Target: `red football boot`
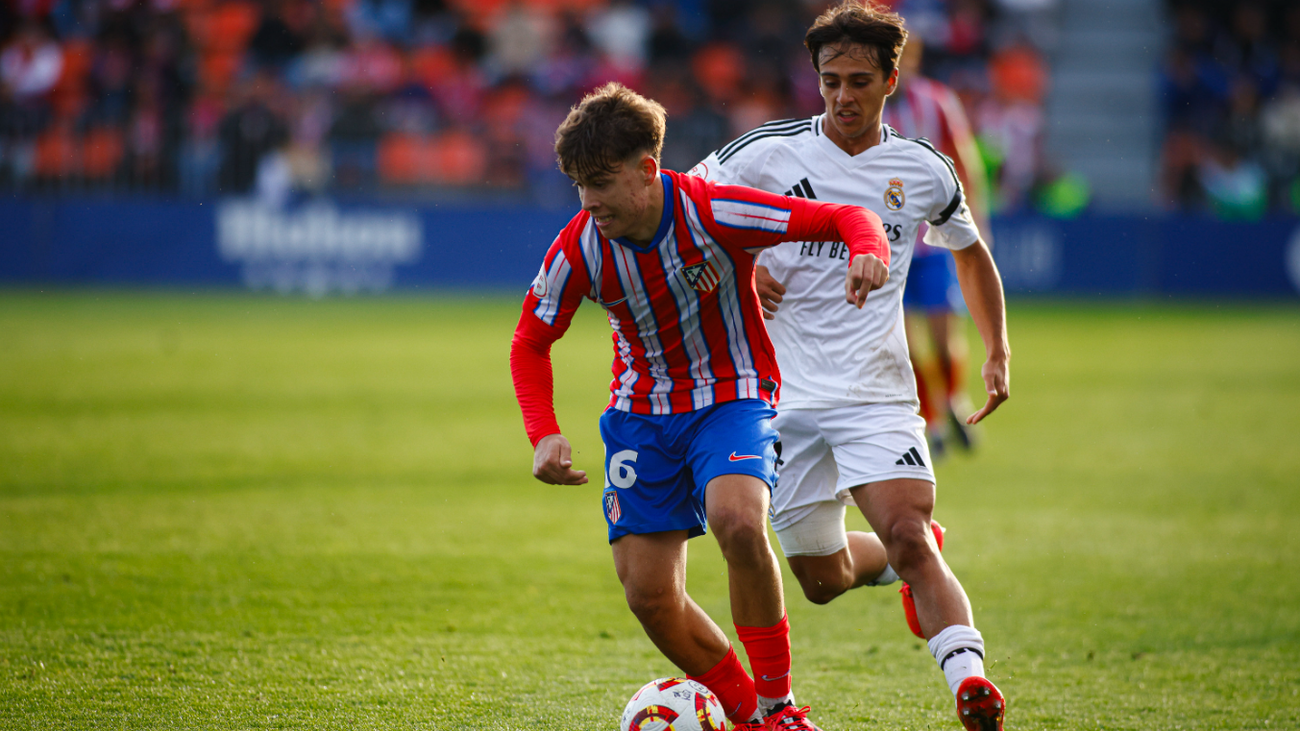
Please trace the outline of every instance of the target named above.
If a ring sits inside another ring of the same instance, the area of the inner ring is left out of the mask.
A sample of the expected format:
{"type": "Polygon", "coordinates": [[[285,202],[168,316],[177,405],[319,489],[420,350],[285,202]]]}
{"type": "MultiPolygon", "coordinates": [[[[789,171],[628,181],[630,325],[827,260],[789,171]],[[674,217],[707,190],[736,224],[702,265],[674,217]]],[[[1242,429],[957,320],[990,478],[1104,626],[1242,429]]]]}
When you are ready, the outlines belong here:
{"type": "Polygon", "coordinates": [[[810,709],[809,705],[799,708],[787,704],[774,713],[766,717],[765,722],[768,731],[822,731],[817,727],[807,718],[810,709]]]}
{"type": "MultiPolygon", "coordinates": [[[[905,581],[900,589],[905,616],[909,629],[919,638],[926,639],[920,626],[912,593],[909,585],[905,581]]],[[[943,547],[945,529],[937,521],[932,519],[931,528],[940,552],[943,547]]]]}
{"type": "Polygon", "coordinates": [[[962,681],[958,688],[956,702],[958,715],[966,731],[1003,731],[1003,721],[1006,705],[1003,695],[991,681],[983,677],[971,676],[962,681]]]}

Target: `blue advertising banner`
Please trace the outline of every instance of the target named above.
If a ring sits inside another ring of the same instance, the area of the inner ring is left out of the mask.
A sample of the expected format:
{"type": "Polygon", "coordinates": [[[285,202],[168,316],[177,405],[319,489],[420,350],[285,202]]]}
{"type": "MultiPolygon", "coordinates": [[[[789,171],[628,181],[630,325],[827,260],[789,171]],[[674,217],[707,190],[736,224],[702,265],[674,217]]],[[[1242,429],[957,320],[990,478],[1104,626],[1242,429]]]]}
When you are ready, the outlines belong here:
{"type": "Polygon", "coordinates": [[[1148,294],[1260,296],[1296,296],[1300,291],[1300,220],[1276,220],[1248,223],[1164,215],[1147,217],[1087,217],[1065,222],[1037,217],[1005,217],[993,222],[994,253],[1008,292],[1095,296],[1148,294]]]}
{"type": "MultiPolygon", "coordinates": [[[[521,206],[348,203],[320,199],[278,209],[248,199],[205,202],[126,200],[0,199],[0,282],[25,283],[242,287],[319,296],[334,293],[485,287],[525,289],[537,271],[545,250],[576,210],[561,211],[521,206]]],[[[1294,297],[1300,294],[1300,222],[1292,219],[1247,223],[1161,215],[1117,217],[1089,216],[1066,222],[1032,216],[1001,217],[993,223],[994,253],[1009,293],[1084,296],[1178,295],[1294,297]]]]}

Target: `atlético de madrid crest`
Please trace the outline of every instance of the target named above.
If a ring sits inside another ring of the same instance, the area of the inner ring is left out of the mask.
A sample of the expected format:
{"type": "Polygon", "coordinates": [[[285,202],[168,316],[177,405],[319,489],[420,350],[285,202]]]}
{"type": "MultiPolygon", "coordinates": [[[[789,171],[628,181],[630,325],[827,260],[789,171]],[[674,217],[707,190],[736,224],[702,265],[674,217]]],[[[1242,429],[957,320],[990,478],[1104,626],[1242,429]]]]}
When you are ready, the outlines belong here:
{"type": "Polygon", "coordinates": [[[889,181],[889,186],[886,190],[884,196],[884,200],[886,207],[890,210],[900,210],[904,205],[905,199],[902,179],[894,178],[889,181]]]}
{"type": "Polygon", "coordinates": [[[721,276],[716,266],[710,261],[706,261],[684,267],[679,271],[690,286],[701,292],[712,292],[720,282],[721,276]]]}
{"type": "Polygon", "coordinates": [[[617,523],[621,515],[621,507],[616,492],[611,490],[604,493],[603,499],[606,515],[610,523],[617,523]]]}

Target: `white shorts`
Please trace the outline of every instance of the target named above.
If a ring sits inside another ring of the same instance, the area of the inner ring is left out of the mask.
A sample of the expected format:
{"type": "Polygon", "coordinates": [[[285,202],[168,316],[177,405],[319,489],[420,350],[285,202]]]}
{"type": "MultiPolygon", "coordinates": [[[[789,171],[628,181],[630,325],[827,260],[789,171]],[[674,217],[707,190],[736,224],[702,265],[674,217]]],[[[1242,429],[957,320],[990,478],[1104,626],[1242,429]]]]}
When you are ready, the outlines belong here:
{"type": "Polygon", "coordinates": [[[821,409],[780,410],[772,423],[781,436],[778,443],[778,480],[772,496],[772,523],[785,555],[831,555],[847,545],[843,521],[845,505],[854,505],[850,488],[880,481],[903,478],[935,482],[925,435],[926,424],[914,403],[876,403],[821,409]]]}

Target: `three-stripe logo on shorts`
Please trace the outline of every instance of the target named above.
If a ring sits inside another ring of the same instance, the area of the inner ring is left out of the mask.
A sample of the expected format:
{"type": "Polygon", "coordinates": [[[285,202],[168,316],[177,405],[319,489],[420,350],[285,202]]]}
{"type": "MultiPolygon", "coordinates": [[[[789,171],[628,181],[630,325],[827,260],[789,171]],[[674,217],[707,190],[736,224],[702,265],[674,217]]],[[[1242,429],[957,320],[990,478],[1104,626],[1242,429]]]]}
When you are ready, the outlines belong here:
{"type": "Polygon", "coordinates": [[[903,454],[901,458],[896,461],[895,465],[908,465],[925,467],[926,466],[919,453],[915,447],[911,447],[907,452],[903,454]]]}

